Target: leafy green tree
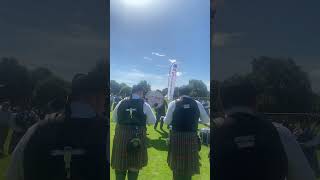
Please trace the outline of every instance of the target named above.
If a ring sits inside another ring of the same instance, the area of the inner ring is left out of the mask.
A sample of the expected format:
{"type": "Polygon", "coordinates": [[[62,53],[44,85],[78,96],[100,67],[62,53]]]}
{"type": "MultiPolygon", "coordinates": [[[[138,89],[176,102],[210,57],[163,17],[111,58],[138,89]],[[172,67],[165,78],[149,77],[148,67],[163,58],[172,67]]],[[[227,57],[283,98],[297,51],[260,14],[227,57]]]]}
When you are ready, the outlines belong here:
{"type": "Polygon", "coordinates": [[[300,67],[291,59],[279,58],[264,57],[260,57],[253,60],[252,65],[252,71],[249,75],[250,79],[251,79],[255,82],[259,95],[262,100],[263,108],[262,106],[263,111],[276,112],[310,112],[312,108],[312,90],[310,81],[308,76],[306,72],[302,71],[300,67]]]}
{"type": "Polygon", "coordinates": [[[45,80],[38,82],[34,90],[34,94],[33,101],[35,106],[41,108],[39,109],[48,110],[50,104],[51,108],[58,109],[63,107],[66,101],[66,98],[70,92],[71,84],[57,77],[53,76],[51,76],[45,80]]]}
{"type": "Polygon", "coordinates": [[[191,86],[187,85],[184,85],[180,87],[179,87],[178,91],[179,89],[179,94],[184,94],[190,96],[192,91],[192,90],[191,86]]]}
{"type": "Polygon", "coordinates": [[[315,113],[320,113],[320,95],[315,93],[313,95],[313,102],[312,111],[315,113]]]}
{"type": "Polygon", "coordinates": [[[207,97],[209,96],[209,92],[206,85],[203,81],[199,80],[189,80],[189,86],[191,90],[190,95],[190,96],[195,97],[207,97]]]}
{"type": "Polygon", "coordinates": [[[2,100],[3,99],[11,100],[13,104],[18,103],[27,99],[30,99],[32,95],[32,83],[30,74],[27,68],[19,63],[17,59],[9,57],[5,57],[1,59],[0,64],[0,80],[1,90],[0,95],[2,100]]]}
{"type": "Polygon", "coordinates": [[[137,85],[143,87],[145,93],[149,92],[150,90],[151,92],[151,85],[145,80],[140,81],[137,85]]]}
{"type": "Polygon", "coordinates": [[[122,87],[119,94],[120,96],[125,97],[129,96],[131,94],[132,88],[126,85],[127,86],[122,86],[122,87]]]}
{"type": "Polygon", "coordinates": [[[36,68],[30,71],[30,72],[32,83],[33,88],[35,87],[38,82],[39,84],[39,82],[47,79],[48,78],[53,76],[53,73],[47,68],[39,67],[37,68],[36,68]]]}
{"type": "Polygon", "coordinates": [[[121,85],[117,82],[115,80],[111,80],[110,83],[110,93],[116,95],[118,95],[119,94],[121,89],[121,85]]]}
{"type": "Polygon", "coordinates": [[[168,92],[168,88],[164,88],[161,92],[163,96],[166,96],[168,92]]]}

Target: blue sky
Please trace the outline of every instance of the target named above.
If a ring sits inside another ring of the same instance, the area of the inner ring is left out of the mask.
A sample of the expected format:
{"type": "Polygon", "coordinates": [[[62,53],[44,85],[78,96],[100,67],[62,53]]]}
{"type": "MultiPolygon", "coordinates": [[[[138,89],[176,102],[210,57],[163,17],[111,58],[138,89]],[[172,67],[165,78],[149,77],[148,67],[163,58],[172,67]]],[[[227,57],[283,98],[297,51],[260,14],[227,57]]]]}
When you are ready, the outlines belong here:
{"type": "Polygon", "coordinates": [[[320,93],[320,53],[319,49],[320,33],[320,23],[318,23],[320,16],[319,8],[320,4],[319,0],[302,1],[296,0],[273,0],[263,1],[241,0],[217,0],[218,4],[216,13],[215,26],[214,61],[213,59],[214,67],[212,70],[214,74],[214,79],[223,80],[231,76],[235,73],[245,73],[251,70],[251,63],[253,57],[265,56],[278,57],[288,57],[293,58],[298,65],[305,71],[308,72],[313,88],[316,92],[320,93]]]}
{"type": "Polygon", "coordinates": [[[100,60],[106,57],[106,38],[107,34],[106,31],[109,18],[106,15],[105,1],[97,1],[79,0],[75,1],[55,0],[42,0],[35,3],[28,1],[6,1],[0,1],[0,57],[15,57],[24,65],[31,69],[38,67],[45,67],[51,70],[58,76],[70,81],[76,73],[86,73],[94,67],[97,60],[100,60]]]}
{"type": "Polygon", "coordinates": [[[198,79],[202,80],[209,86],[210,74],[210,4],[209,0],[115,0],[111,0],[110,34],[110,79],[126,83],[130,85],[136,84],[141,80],[147,80],[151,85],[153,89],[162,89],[167,87],[167,76],[169,69],[170,59],[175,59],[178,63],[178,71],[177,86],[187,84],[189,79],[198,79]]]}

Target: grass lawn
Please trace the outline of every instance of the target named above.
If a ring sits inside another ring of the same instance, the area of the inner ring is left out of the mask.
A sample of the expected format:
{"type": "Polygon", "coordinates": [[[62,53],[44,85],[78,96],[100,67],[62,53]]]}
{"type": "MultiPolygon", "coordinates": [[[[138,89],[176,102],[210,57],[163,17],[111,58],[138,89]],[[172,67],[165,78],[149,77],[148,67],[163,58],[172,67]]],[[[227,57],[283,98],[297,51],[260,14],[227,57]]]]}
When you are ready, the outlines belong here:
{"type": "MultiPolygon", "coordinates": [[[[171,171],[168,166],[166,161],[167,155],[167,148],[166,144],[165,135],[160,131],[155,131],[151,125],[148,129],[149,146],[148,151],[149,161],[148,166],[141,170],[139,180],[164,180],[164,179],[168,180],[172,179],[172,175],[171,171]]],[[[200,153],[201,159],[201,174],[193,177],[193,180],[210,180],[210,166],[208,158],[209,147],[203,145],[200,153]]],[[[0,180],[4,180],[4,176],[10,160],[10,156],[0,159],[0,180]]],[[[115,124],[111,122],[110,131],[110,135],[111,141],[110,148],[112,148],[113,137],[114,135],[115,124]]],[[[12,133],[10,130],[5,146],[5,150],[7,153],[8,145],[12,133]]],[[[110,179],[115,180],[114,170],[110,169],[111,175],[110,179]]],[[[164,130],[168,131],[165,127],[164,130]]],[[[110,152],[111,154],[111,149],[110,152]]]]}
{"type": "MultiPolygon", "coordinates": [[[[148,166],[143,169],[140,174],[140,180],[168,180],[172,179],[171,172],[166,162],[167,152],[168,151],[162,150],[166,148],[165,141],[160,133],[156,131],[154,131],[152,127],[149,127],[148,130],[150,142],[152,143],[152,146],[148,148],[149,158],[149,162],[148,166]]],[[[201,169],[201,174],[193,177],[193,180],[209,180],[210,174],[210,167],[209,162],[207,156],[209,152],[209,148],[203,145],[200,153],[202,166],[201,169]]],[[[10,156],[0,159],[0,180],[5,180],[4,175],[10,160],[10,156]]],[[[111,143],[110,145],[112,149],[112,141],[114,133],[115,124],[111,122],[111,143]]],[[[10,139],[12,131],[9,131],[8,138],[5,145],[6,152],[8,148],[8,143],[10,139]]],[[[111,180],[115,180],[114,170],[110,169],[111,175],[111,180]]],[[[318,155],[320,158],[320,151],[318,155]]]]}
{"type": "MultiPolygon", "coordinates": [[[[4,176],[8,166],[10,160],[10,156],[6,156],[6,157],[0,159],[0,180],[4,180],[5,179],[4,176]]],[[[4,147],[5,152],[8,152],[9,143],[11,138],[12,133],[11,129],[8,134],[8,137],[5,144],[5,149],[4,147]]]]}
{"type": "MultiPolygon", "coordinates": [[[[161,180],[165,179],[168,180],[172,179],[172,175],[170,170],[167,164],[166,159],[167,157],[166,144],[165,140],[160,133],[156,131],[150,126],[148,129],[150,147],[148,148],[149,162],[148,166],[141,171],[139,180],[150,180],[152,176],[152,180],[161,180]]],[[[207,157],[210,149],[206,146],[202,146],[201,155],[201,164],[202,162],[201,170],[201,174],[193,177],[193,180],[208,180],[210,176],[210,167],[209,162],[207,157]]],[[[4,175],[10,160],[9,155],[7,157],[0,159],[0,180],[4,180],[4,175]]],[[[114,133],[115,124],[111,122],[111,143],[110,145],[112,149],[112,141],[114,133]]],[[[110,168],[111,175],[110,179],[113,180],[115,179],[114,171],[110,168]]],[[[11,131],[10,132],[5,146],[7,150],[9,139],[10,139],[11,131]]]]}
{"type": "MultiPolygon", "coordinates": [[[[140,171],[139,176],[139,180],[172,180],[172,173],[170,169],[167,164],[167,155],[166,134],[161,131],[154,131],[153,126],[149,126],[147,132],[149,141],[148,142],[148,165],[140,171]]],[[[209,151],[209,147],[203,145],[200,153],[201,161],[200,159],[202,165],[200,171],[200,175],[193,176],[193,180],[210,180],[210,165],[208,157],[209,151]]],[[[113,138],[114,136],[115,123],[111,123],[110,128],[110,136],[111,140],[110,147],[112,151],[113,138]]],[[[110,168],[111,180],[115,180],[114,170],[110,168]]],[[[164,125],[164,129],[167,133],[169,129],[166,129],[166,125],[164,125]]],[[[159,128],[160,123],[157,127],[159,128]]],[[[110,155],[112,153],[110,150],[110,155]]]]}

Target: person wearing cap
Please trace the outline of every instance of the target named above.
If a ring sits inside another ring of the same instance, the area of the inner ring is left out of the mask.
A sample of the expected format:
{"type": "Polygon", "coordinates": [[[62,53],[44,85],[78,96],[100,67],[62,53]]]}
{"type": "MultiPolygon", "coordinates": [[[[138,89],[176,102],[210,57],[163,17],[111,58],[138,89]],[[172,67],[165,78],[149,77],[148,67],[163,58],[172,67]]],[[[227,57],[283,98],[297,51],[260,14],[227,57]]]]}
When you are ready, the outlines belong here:
{"type": "Polygon", "coordinates": [[[19,143],[13,153],[11,161],[6,175],[6,179],[11,180],[45,180],[66,179],[89,180],[104,180],[108,178],[107,163],[107,123],[103,115],[105,107],[106,87],[107,80],[102,73],[91,72],[87,74],[77,74],[72,81],[72,92],[67,101],[64,112],[52,119],[50,118],[40,121],[31,127],[19,143]]]}
{"type": "Polygon", "coordinates": [[[169,145],[168,156],[167,161],[170,168],[173,172],[173,180],[191,180],[192,176],[200,173],[199,151],[201,146],[200,140],[197,133],[198,127],[198,123],[207,124],[210,122],[209,117],[201,103],[184,94],[181,94],[181,97],[169,103],[167,112],[164,121],[167,124],[171,124],[171,128],[169,139],[169,145]]]}
{"type": "Polygon", "coordinates": [[[112,153],[111,166],[115,170],[116,176],[116,180],[124,180],[128,174],[128,180],[137,180],[139,171],[145,166],[146,166],[148,162],[146,139],[146,124],[155,124],[156,119],[149,104],[146,103],[143,98],[144,90],[141,86],[137,85],[133,87],[131,96],[120,101],[114,110],[112,119],[117,123],[115,131],[112,153]]]}

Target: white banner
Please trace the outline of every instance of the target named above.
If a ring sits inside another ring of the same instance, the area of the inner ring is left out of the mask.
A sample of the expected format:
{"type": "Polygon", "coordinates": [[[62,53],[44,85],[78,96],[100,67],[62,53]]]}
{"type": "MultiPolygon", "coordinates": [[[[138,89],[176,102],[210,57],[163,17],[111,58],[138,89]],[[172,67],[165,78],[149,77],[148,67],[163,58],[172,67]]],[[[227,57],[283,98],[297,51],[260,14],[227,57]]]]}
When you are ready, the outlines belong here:
{"type": "Polygon", "coordinates": [[[173,98],[175,86],[177,71],[177,66],[176,62],[172,62],[169,73],[168,84],[168,94],[167,96],[169,101],[173,100],[173,98]]]}

